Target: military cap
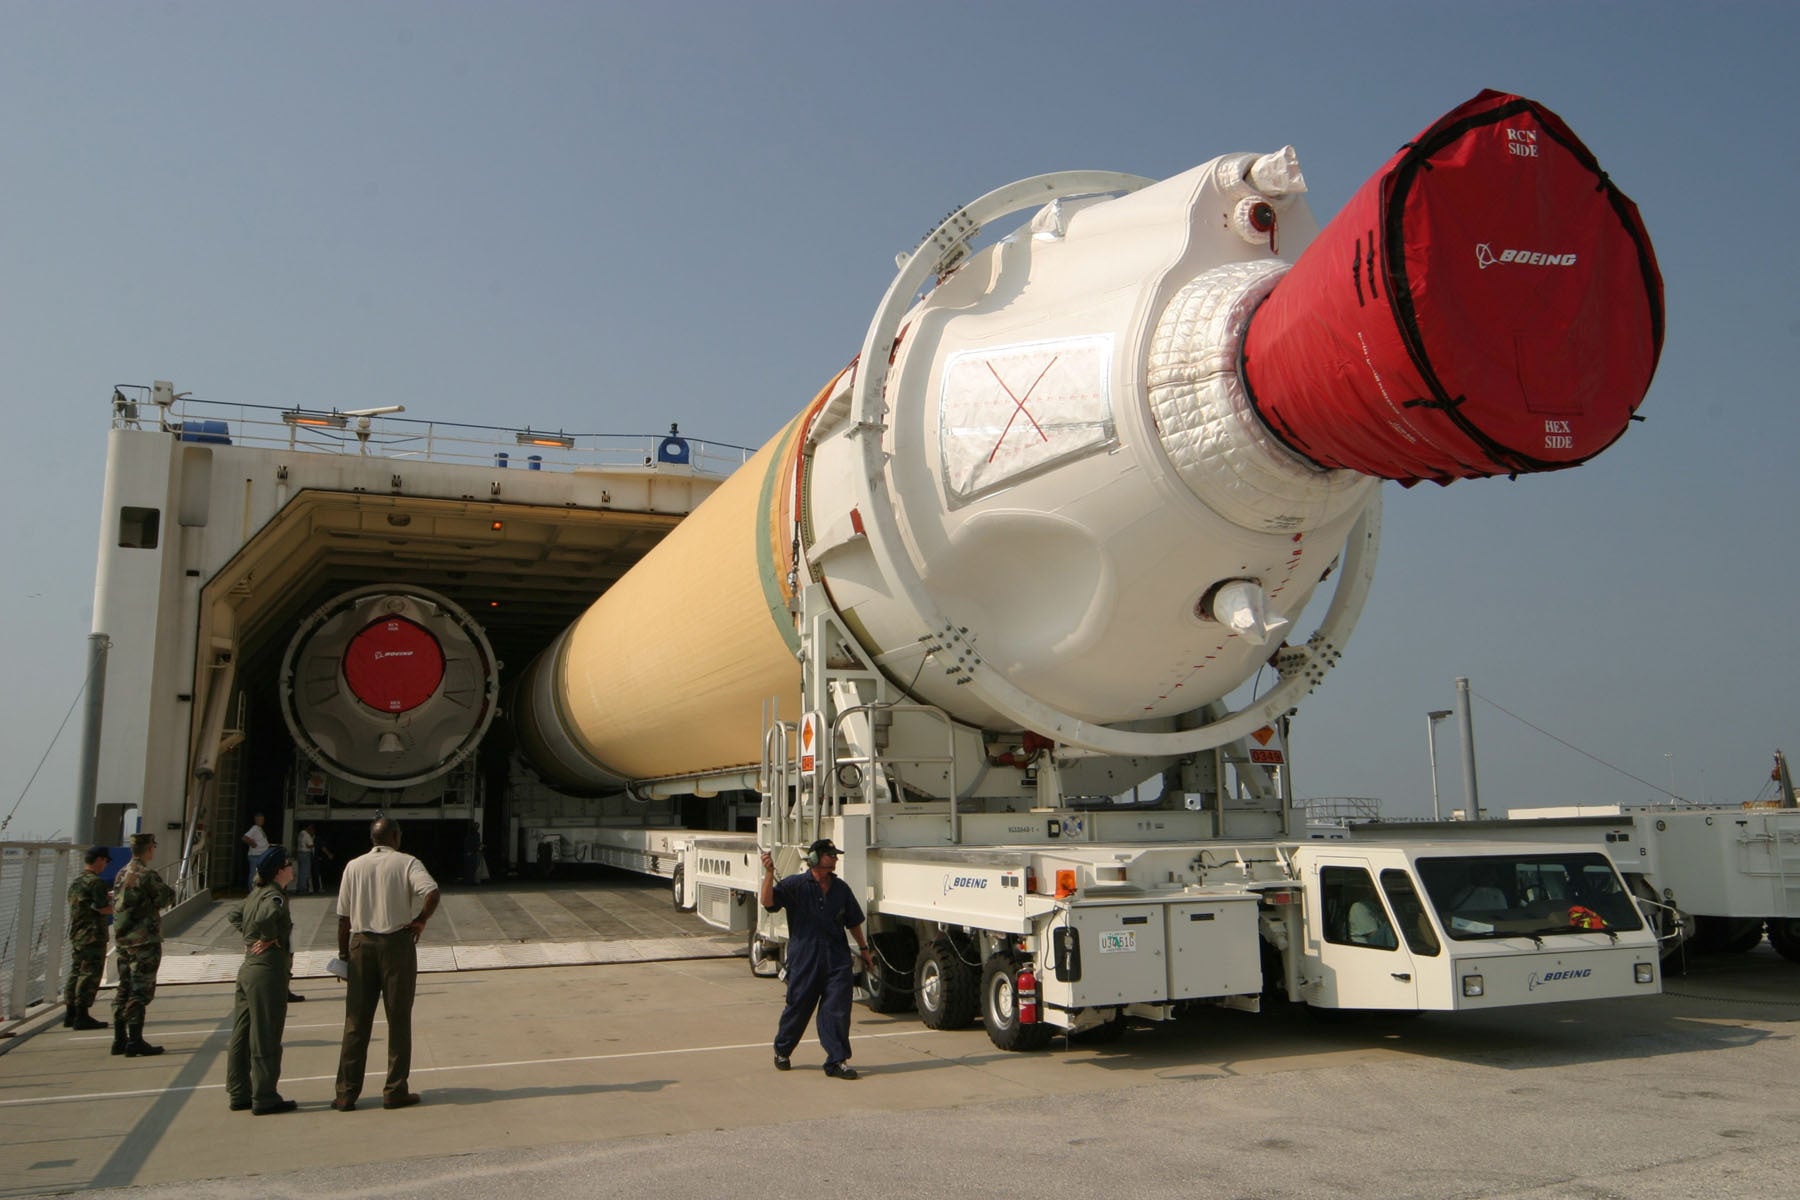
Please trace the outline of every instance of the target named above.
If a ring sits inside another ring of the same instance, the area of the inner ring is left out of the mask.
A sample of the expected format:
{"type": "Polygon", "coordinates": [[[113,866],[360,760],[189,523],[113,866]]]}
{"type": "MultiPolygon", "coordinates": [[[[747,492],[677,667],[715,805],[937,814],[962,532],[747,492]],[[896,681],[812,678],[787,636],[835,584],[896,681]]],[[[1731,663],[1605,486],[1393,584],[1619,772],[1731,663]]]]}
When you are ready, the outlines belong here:
{"type": "Polygon", "coordinates": [[[278,844],[271,846],[259,856],[256,866],[256,874],[266,880],[271,880],[289,862],[289,855],[286,848],[278,844]]]}

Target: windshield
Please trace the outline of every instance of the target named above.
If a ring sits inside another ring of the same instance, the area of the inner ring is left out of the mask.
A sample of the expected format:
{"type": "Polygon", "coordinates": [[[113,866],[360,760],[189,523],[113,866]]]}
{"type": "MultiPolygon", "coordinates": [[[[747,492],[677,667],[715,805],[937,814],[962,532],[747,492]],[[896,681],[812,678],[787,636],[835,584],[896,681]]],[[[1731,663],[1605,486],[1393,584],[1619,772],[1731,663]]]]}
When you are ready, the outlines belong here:
{"type": "Polygon", "coordinates": [[[1420,858],[1416,864],[1421,881],[1444,929],[1453,940],[1517,936],[1541,936],[1599,931],[1621,931],[1642,929],[1640,912],[1609,861],[1598,852],[1562,854],[1507,854],[1420,858]]]}

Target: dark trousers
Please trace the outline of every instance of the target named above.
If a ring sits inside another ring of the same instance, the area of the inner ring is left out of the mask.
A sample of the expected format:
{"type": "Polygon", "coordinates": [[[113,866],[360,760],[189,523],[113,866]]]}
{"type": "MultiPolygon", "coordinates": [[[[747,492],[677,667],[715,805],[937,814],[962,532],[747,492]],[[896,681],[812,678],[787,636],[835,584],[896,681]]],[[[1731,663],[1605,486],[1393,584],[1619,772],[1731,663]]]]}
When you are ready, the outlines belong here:
{"type": "Polygon", "coordinates": [[[257,1107],[267,1107],[279,1101],[278,1087],[283,1053],[282,1038],[288,1006],[289,972],[285,953],[277,947],[257,956],[247,956],[238,973],[226,1072],[226,1090],[231,1103],[249,1102],[257,1107]]]}
{"type": "Polygon", "coordinates": [[[376,1003],[381,1001],[388,1024],[388,1069],[383,1091],[384,1098],[394,1098],[407,1092],[411,1053],[411,1012],[416,990],[417,958],[416,947],[410,927],[390,934],[353,933],[349,949],[345,1023],[335,1097],[353,1102],[361,1093],[376,1003]]]}
{"type": "Polygon", "coordinates": [[[852,965],[846,952],[838,962],[820,949],[803,943],[789,943],[787,995],[774,1044],[775,1051],[783,1056],[791,1055],[817,1011],[816,1029],[828,1064],[840,1063],[850,1058],[849,1036],[850,1014],[853,991],[852,965]]]}

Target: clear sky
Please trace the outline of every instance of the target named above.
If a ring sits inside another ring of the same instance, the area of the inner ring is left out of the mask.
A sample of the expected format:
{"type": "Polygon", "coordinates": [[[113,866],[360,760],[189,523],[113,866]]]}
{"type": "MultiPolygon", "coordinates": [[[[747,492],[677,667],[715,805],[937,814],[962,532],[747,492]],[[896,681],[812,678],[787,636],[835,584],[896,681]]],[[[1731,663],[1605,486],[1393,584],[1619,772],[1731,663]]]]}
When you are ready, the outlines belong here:
{"type": "MultiPolygon", "coordinates": [[[[1455,677],[1471,678],[1482,800],[1487,807],[1681,797],[1737,802],[1763,790],[1773,749],[1799,751],[1800,539],[1795,533],[1800,307],[1799,7],[1790,4],[912,3],[22,3],[0,0],[0,345],[12,512],[0,541],[0,816],[14,806],[76,697],[86,660],[110,388],[162,378],[211,401],[349,408],[404,402],[409,416],[589,432],[649,432],[674,420],[695,436],[759,445],[855,352],[900,252],[957,205],[1024,175],[1081,167],[1168,176],[1224,152],[1297,146],[1322,221],[1406,139],[1484,86],[1526,94],[1563,115],[1642,210],[1667,282],[1668,343],[1640,423],[1596,462],[1548,477],[1387,491],[1381,569],[1345,662],[1300,710],[1293,753],[1301,796],[1375,796],[1396,816],[1430,811],[1425,712],[1453,706],[1455,677]]],[[[79,711],[45,761],[8,836],[71,829],[79,711]]],[[[1446,805],[1462,793],[1453,722],[1438,735],[1446,805]]]]}

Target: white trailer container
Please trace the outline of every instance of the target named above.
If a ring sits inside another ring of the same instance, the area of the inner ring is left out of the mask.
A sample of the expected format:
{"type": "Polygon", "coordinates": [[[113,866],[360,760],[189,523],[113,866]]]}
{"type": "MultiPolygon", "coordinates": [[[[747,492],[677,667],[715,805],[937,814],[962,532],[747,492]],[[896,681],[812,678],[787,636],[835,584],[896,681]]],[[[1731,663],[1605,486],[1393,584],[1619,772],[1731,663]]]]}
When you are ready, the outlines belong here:
{"type": "MultiPolygon", "coordinates": [[[[1351,826],[1351,840],[1392,842],[1451,836],[1489,839],[1496,842],[1557,840],[1594,846],[1612,855],[1634,893],[1661,905],[1669,949],[1686,944],[1703,951],[1745,951],[1760,943],[1765,930],[1773,947],[1788,960],[1800,962],[1800,807],[1773,805],[1683,805],[1550,816],[1531,809],[1512,809],[1507,820],[1435,823],[1371,822],[1351,826]]],[[[1783,758],[1778,754],[1775,774],[1782,782],[1782,795],[1793,797],[1783,758]]]]}

